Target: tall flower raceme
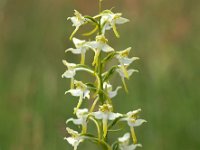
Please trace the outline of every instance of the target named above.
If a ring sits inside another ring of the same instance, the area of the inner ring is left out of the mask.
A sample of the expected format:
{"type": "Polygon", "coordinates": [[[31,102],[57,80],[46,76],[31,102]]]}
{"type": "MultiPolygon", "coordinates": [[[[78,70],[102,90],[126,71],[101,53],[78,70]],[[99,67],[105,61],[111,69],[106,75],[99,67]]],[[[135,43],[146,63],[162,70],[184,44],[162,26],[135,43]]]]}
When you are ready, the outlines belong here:
{"type": "Polygon", "coordinates": [[[128,89],[126,85],[126,80],[128,80],[134,72],[139,72],[135,69],[130,69],[131,64],[136,60],[140,58],[136,57],[130,57],[129,54],[131,50],[131,46],[123,50],[115,50],[114,46],[111,46],[106,36],[106,31],[112,30],[117,38],[119,38],[119,33],[116,26],[130,21],[122,16],[122,13],[115,13],[110,10],[105,10],[101,11],[101,4],[103,0],[99,0],[99,14],[95,15],[96,16],[83,15],[75,9],[74,16],[68,18],[72,23],[75,28],[70,37],[75,47],[69,48],[64,52],[70,52],[76,55],[81,55],[79,63],[70,62],[70,60],[63,60],[63,63],[66,67],[66,71],[62,74],[62,78],[66,78],[71,80],[71,84],[70,89],[65,92],[65,94],[69,94],[77,98],[78,102],[74,109],[75,117],[67,119],[66,123],[67,125],[72,124],[79,126],[80,131],[76,131],[68,127],[66,128],[67,132],[67,135],[64,139],[77,150],[79,145],[86,140],[102,145],[103,148],[109,150],[134,150],[138,147],[141,147],[141,144],[138,144],[135,131],[135,127],[139,126],[146,122],[144,119],[139,119],[138,114],[140,113],[141,109],[132,110],[124,114],[117,112],[114,108],[112,100],[121,90],[122,86],[113,87],[111,80],[113,74],[118,74],[121,79],[125,91],[128,92],[128,89]],[[74,37],[77,33],[80,28],[88,24],[95,26],[93,30],[82,35],[95,37],[95,39],[90,38],[86,39],[81,39],[74,37]],[[121,132],[121,129],[116,129],[117,124],[121,122],[131,129],[121,137],[115,139],[109,140],[113,132],[111,131],[116,131],[121,132]],[[88,82],[77,80],[76,75],[82,72],[86,72],[90,76],[94,76],[95,81],[88,82]],[[86,63],[87,57],[87,51],[92,51],[94,55],[93,61],[91,65],[86,63]],[[90,124],[94,124],[96,128],[96,133],[93,135],[88,126],[90,124]],[[108,66],[108,62],[114,59],[117,61],[116,65],[108,66]],[[89,108],[85,108],[83,103],[92,103],[89,108]]]}

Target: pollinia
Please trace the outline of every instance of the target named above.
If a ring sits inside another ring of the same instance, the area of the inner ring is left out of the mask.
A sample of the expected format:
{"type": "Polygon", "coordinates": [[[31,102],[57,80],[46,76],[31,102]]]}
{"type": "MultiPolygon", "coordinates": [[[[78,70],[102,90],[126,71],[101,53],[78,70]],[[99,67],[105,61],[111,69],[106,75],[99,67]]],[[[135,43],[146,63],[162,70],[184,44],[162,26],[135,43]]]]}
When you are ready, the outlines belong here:
{"type": "Polygon", "coordinates": [[[110,10],[101,10],[101,4],[103,0],[99,0],[99,14],[93,16],[83,15],[76,10],[74,12],[74,17],[67,17],[75,28],[70,37],[74,44],[75,48],[70,48],[65,51],[66,53],[71,52],[74,54],[80,55],[81,59],[79,64],[69,62],[63,59],[63,63],[67,68],[61,77],[71,79],[70,89],[64,93],[66,94],[70,94],[78,99],[78,103],[74,110],[75,118],[71,118],[66,121],[67,127],[70,124],[74,124],[80,127],[80,131],[76,131],[68,127],[66,129],[67,133],[67,137],[64,138],[69,144],[73,146],[74,150],[78,149],[78,145],[86,140],[102,145],[103,148],[110,150],[133,150],[142,145],[138,144],[134,128],[141,125],[146,121],[137,117],[141,109],[134,110],[124,114],[119,113],[114,111],[112,100],[117,94],[118,90],[122,88],[121,86],[115,87],[114,91],[110,81],[114,73],[118,74],[121,79],[125,91],[128,92],[125,80],[130,78],[133,73],[138,71],[134,69],[128,69],[131,63],[138,59],[138,57],[128,57],[131,47],[129,47],[123,50],[116,50],[111,46],[109,45],[108,40],[105,35],[108,30],[112,30],[117,38],[119,38],[119,34],[117,30],[117,25],[123,24],[130,21],[127,19],[122,17],[122,13],[115,13],[110,10]],[[89,24],[95,27],[93,30],[83,35],[93,37],[96,35],[94,40],[81,40],[74,37],[79,28],[89,24]],[[85,83],[85,82],[76,80],[76,75],[80,72],[85,72],[89,75],[94,76],[95,80],[91,83],[85,83]],[[117,124],[127,124],[129,130],[123,135],[115,140],[108,138],[112,136],[113,131],[117,132],[123,129],[119,128],[115,128],[120,126],[117,124]],[[85,63],[87,51],[94,51],[94,57],[91,66],[85,63]],[[83,108],[83,103],[87,102],[86,99],[90,100],[91,104],[89,108],[83,108]],[[87,128],[90,123],[95,125],[96,131],[91,131],[87,128]],[[113,66],[108,66],[108,62],[114,59],[116,60],[117,64],[113,66]]]}

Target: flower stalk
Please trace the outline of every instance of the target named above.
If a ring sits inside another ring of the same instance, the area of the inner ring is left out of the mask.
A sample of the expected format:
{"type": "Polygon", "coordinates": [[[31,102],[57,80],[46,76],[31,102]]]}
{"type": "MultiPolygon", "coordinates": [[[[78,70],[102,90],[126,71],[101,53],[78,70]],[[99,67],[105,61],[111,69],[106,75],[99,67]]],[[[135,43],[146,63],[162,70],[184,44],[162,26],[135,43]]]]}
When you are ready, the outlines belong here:
{"type": "Polygon", "coordinates": [[[109,45],[109,41],[106,37],[106,32],[111,30],[118,39],[120,36],[116,26],[129,22],[129,20],[122,17],[122,13],[115,13],[110,10],[102,10],[102,4],[103,0],[98,0],[99,4],[99,12],[96,16],[83,15],[75,9],[74,16],[68,18],[72,23],[75,28],[70,36],[70,40],[72,40],[74,44],[74,48],[69,48],[65,51],[66,53],[70,52],[76,55],[80,55],[80,64],[73,63],[63,60],[63,63],[66,67],[66,71],[62,74],[62,78],[70,79],[70,89],[64,93],[72,96],[77,97],[78,102],[74,109],[73,113],[77,117],[66,120],[66,124],[72,123],[82,128],[80,132],[67,127],[66,130],[70,136],[64,138],[67,142],[73,146],[75,150],[77,150],[80,143],[86,140],[99,144],[107,150],[133,150],[142,145],[137,143],[137,138],[135,132],[135,127],[142,125],[146,121],[138,118],[138,113],[142,110],[140,109],[130,111],[125,114],[119,113],[114,110],[113,98],[117,96],[119,90],[124,86],[125,92],[128,92],[128,88],[126,84],[126,80],[129,79],[134,72],[139,72],[135,69],[129,69],[130,65],[139,58],[137,57],[128,58],[131,47],[125,49],[120,51],[115,50],[115,48],[109,45]],[[112,143],[109,139],[110,135],[114,132],[118,132],[123,131],[118,127],[116,130],[115,126],[120,122],[126,122],[130,129],[129,132],[112,143]],[[96,34],[95,39],[91,40],[90,38],[84,40],[76,39],[75,35],[81,27],[88,24],[94,25],[94,29],[82,35],[89,36],[96,34]],[[82,72],[86,72],[90,75],[95,77],[95,80],[90,83],[77,80],[76,75],[82,72]],[[122,86],[113,87],[111,80],[113,74],[118,74],[120,77],[122,82],[122,86]],[[84,60],[88,59],[87,55],[87,51],[91,51],[94,52],[93,62],[90,65],[84,60]],[[92,121],[96,127],[96,134],[92,135],[88,125],[92,121]],[[108,65],[108,61],[116,60],[118,63],[111,66],[108,65]],[[92,100],[92,104],[89,103],[89,108],[84,108],[83,104],[88,102],[88,101],[92,100]],[[129,144],[130,136],[132,139],[132,144],[129,144]],[[96,108],[100,108],[97,111],[96,108]]]}

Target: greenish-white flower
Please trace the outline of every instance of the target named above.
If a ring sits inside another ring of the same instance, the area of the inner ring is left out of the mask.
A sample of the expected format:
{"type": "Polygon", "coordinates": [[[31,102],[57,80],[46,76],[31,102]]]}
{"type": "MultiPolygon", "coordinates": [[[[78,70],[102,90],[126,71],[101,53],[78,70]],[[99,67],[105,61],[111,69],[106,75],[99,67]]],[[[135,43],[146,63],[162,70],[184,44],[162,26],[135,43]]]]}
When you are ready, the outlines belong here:
{"type": "Polygon", "coordinates": [[[72,63],[69,63],[65,60],[63,60],[63,63],[66,67],[67,65],[67,70],[62,74],[62,78],[70,78],[71,80],[71,88],[73,88],[74,84],[74,77],[76,74],[76,64],[72,63]]]}
{"type": "Polygon", "coordinates": [[[138,70],[132,69],[127,70],[127,67],[129,66],[126,66],[118,65],[118,68],[116,70],[119,74],[121,78],[123,84],[126,92],[128,92],[128,90],[125,82],[125,78],[128,78],[129,80],[129,78],[134,72],[138,72],[138,70]],[[128,71],[127,72],[127,75],[126,72],[124,70],[128,71]]]}
{"type": "Polygon", "coordinates": [[[133,144],[129,145],[130,135],[130,133],[126,133],[126,134],[123,135],[125,136],[118,138],[119,146],[120,150],[135,150],[137,146],[138,147],[142,147],[142,145],[140,144],[133,144]]]}
{"type": "Polygon", "coordinates": [[[87,84],[86,86],[83,82],[75,80],[74,81],[75,88],[73,89],[71,89],[65,92],[65,94],[67,93],[71,93],[72,96],[79,97],[79,101],[77,107],[75,109],[75,114],[81,105],[83,100],[83,99],[88,98],[89,100],[90,96],[90,91],[88,89],[87,84]]]}
{"type": "Polygon", "coordinates": [[[66,121],[66,123],[67,123],[71,121],[75,124],[77,125],[81,125],[82,127],[82,132],[84,135],[87,131],[87,120],[89,113],[88,114],[88,109],[84,108],[85,109],[77,109],[76,113],[77,119],[71,118],[66,121]]]}
{"type": "Polygon", "coordinates": [[[104,82],[103,85],[103,90],[104,88],[107,94],[108,94],[109,98],[112,98],[116,96],[119,89],[121,89],[121,86],[118,86],[113,92],[112,87],[112,85],[106,82],[104,82]]]}
{"type": "Polygon", "coordinates": [[[121,65],[128,66],[129,65],[134,61],[140,59],[137,57],[128,58],[129,52],[130,54],[131,47],[130,47],[126,49],[121,51],[118,51],[116,57],[121,65]]]}
{"type": "MultiPolygon", "coordinates": [[[[119,68],[116,69],[116,70],[119,74],[121,76],[121,78],[127,78],[121,65],[118,65],[119,68]]],[[[134,72],[138,72],[138,70],[135,69],[129,69],[129,70],[127,70],[127,73],[128,73],[128,79],[134,72]]],[[[126,69],[127,69],[127,68],[126,69]]]]}
{"type": "Polygon", "coordinates": [[[134,61],[140,59],[137,57],[128,58],[129,52],[130,54],[131,47],[130,47],[126,49],[121,51],[118,51],[116,57],[118,60],[120,64],[121,68],[123,72],[123,73],[128,80],[129,76],[126,67],[127,69],[127,65],[128,66],[134,61]]]}
{"type": "Polygon", "coordinates": [[[138,110],[131,111],[126,114],[125,117],[122,118],[121,121],[127,121],[127,125],[128,124],[130,128],[133,141],[134,145],[135,144],[137,143],[137,139],[135,134],[134,127],[140,126],[141,125],[145,122],[147,121],[143,119],[138,119],[137,117],[138,113],[142,110],[140,109],[136,109],[138,110]]]}
{"type": "Polygon", "coordinates": [[[113,109],[112,105],[108,104],[103,104],[103,105],[99,107],[99,111],[95,112],[92,113],[96,119],[102,120],[103,126],[103,136],[106,137],[107,133],[107,126],[108,120],[113,120],[123,115],[119,113],[115,113],[111,112],[113,111],[113,109]]]}
{"type": "Polygon", "coordinates": [[[66,129],[67,131],[71,136],[69,137],[65,137],[64,140],[67,140],[69,144],[71,144],[74,148],[74,150],[77,150],[78,145],[82,142],[83,142],[84,139],[83,138],[78,132],[71,129],[67,127],[66,129]]]}
{"type": "Polygon", "coordinates": [[[113,29],[114,32],[117,37],[119,37],[119,35],[116,28],[116,24],[123,24],[127,22],[129,22],[129,20],[120,16],[122,16],[122,13],[113,13],[112,11],[106,10],[108,11],[103,11],[105,12],[101,13],[100,17],[101,15],[101,23],[102,29],[102,33],[105,34],[105,31],[108,30],[113,29]]]}
{"type": "Polygon", "coordinates": [[[85,16],[81,16],[83,15],[76,10],[74,10],[74,15],[76,15],[72,17],[68,17],[68,21],[70,19],[72,23],[72,26],[75,26],[75,30],[73,32],[70,37],[71,40],[73,36],[77,31],[78,31],[79,27],[85,23],[87,21],[86,18],[83,17],[85,16]]]}
{"type": "Polygon", "coordinates": [[[93,65],[98,64],[98,58],[101,51],[106,52],[106,53],[114,51],[114,49],[107,44],[108,40],[106,39],[104,35],[100,35],[96,36],[96,41],[87,42],[89,43],[87,45],[93,50],[94,50],[95,54],[93,63],[92,63],[93,65]]]}
{"type": "Polygon", "coordinates": [[[89,48],[86,41],[85,40],[81,40],[76,38],[74,38],[72,39],[74,44],[76,48],[70,48],[65,51],[66,52],[70,51],[74,54],[81,54],[81,64],[84,64],[85,60],[85,54],[86,52],[89,48]]]}
{"type": "Polygon", "coordinates": [[[66,67],[67,65],[67,70],[62,74],[62,78],[73,78],[75,76],[76,72],[75,68],[76,66],[77,65],[73,63],[69,63],[65,60],[63,60],[63,63],[66,67]]]}

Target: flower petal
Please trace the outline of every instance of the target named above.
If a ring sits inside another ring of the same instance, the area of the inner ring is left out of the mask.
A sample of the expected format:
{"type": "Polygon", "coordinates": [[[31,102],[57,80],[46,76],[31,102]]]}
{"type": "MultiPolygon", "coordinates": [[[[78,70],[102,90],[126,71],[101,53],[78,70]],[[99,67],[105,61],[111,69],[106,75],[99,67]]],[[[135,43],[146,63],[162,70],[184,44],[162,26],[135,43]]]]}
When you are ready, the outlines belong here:
{"type": "Polygon", "coordinates": [[[123,18],[124,17],[119,17],[118,20],[117,18],[115,23],[118,24],[123,24],[129,22],[129,19],[123,18]]]}
{"type": "Polygon", "coordinates": [[[64,140],[67,140],[69,144],[71,144],[73,147],[77,141],[75,138],[71,137],[67,137],[67,139],[65,136],[64,140]]]}
{"type": "Polygon", "coordinates": [[[86,108],[82,109],[78,109],[76,113],[76,115],[79,119],[80,118],[88,114],[88,109],[86,108]]]}
{"type": "Polygon", "coordinates": [[[118,86],[115,91],[112,91],[108,92],[110,98],[112,98],[116,96],[118,91],[118,90],[122,88],[121,86],[118,86]]]}
{"type": "Polygon", "coordinates": [[[66,71],[62,74],[62,78],[73,78],[74,77],[76,73],[75,70],[68,70],[66,71]]]}
{"type": "Polygon", "coordinates": [[[66,93],[70,93],[74,96],[79,97],[82,95],[83,95],[83,91],[79,89],[71,89],[67,91],[66,90],[65,95],[66,93]]]}
{"type": "Polygon", "coordinates": [[[129,132],[125,134],[123,135],[125,136],[118,138],[118,140],[119,142],[124,143],[125,142],[126,143],[130,138],[130,133],[129,132]]]}
{"type": "Polygon", "coordinates": [[[148,121],[145,120],[143,119],[137,119],[133,125],[135,127],[139,126],[148,121]]]}
{"type": "Polygon", "coordinates": [[[92,113],[96,119],[103,119],[103,117],[104,117],[102,112],[100,111],[96,111],[98,112],[94,112],[92,113]]]}
{"type": "Polygon", "coordinates": [[[109,112],[108,118],[109,120],[113,120],[123,115],[119,113],[117,113],[109,112]]]}
{"type": "Polygon", "coordinates": [[[72,39],[74,44],[76,47],[77,48],[82,47],[80,46],[84,45],[85,41],[86,42],[85,40],[81,40],[76,38],[74,38],[72,39]]]}
{"type": "Polygon", "coordinates": [[[89,90],[85,90],[83,93],[83,98],[88,98],[89,100],[90,96],[89,93],[91,92],[89,90]]]}
{"type": "Polygon", "coordinates": [[[106,44],[102,44],[102,51],[106,52],[110,52],[114,51],[114,49],[108,45],[106,44]]]}
{"type": "Polygon", "coordinates": [[[66,52],[70,51],[74,54],[81,54],[82,50],[81,48],[73,49],[75,48],[70,48],[65,51],[66,52]]]}

